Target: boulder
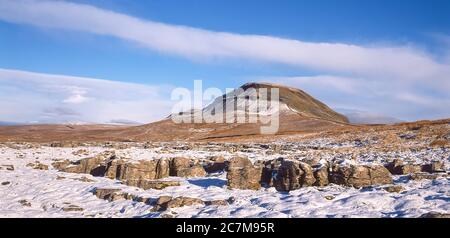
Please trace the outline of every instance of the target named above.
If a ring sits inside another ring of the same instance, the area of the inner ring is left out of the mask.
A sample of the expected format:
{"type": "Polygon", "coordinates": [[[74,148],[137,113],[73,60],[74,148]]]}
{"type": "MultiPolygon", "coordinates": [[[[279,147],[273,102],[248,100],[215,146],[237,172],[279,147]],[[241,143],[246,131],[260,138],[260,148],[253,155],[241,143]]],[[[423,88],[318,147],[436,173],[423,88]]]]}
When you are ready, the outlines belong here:
{"type": "Polygon", "coordinates": [[[168,159],[162,158],[157,161],[156,170],[156,174],[155,179],[158,179],[168,177],[170,176],[170,162],[168,159]]]}
{"type": "Polygon", "coordinates": [[[339,165],[335,166],[334,165],[329,177],[330,182],[340,185],[351,186],[358,188],[374,185],[392,184],[392,178],[390,172],[384,167],[380,165],[354,165],[346,166],[339,165]]]}
{"type": "Polygon", "coordinates": [[[84,182],[89,182],[87,183],[95,182],[95,180],[90,179],[84,176],[80,177],[82,178],[73,178],[73,180],[84,182]]]}
{"type": "Polygon", "coordinates": [[[112,179],[117,179],[123,181],[131,181],[128,183],[140,183],[139,180],[152,180],[157,179],[164,178],[169,176],[169,162],[165,159],[161,159],[157,160],[147,160],[133,161],[115,160],[109,161],[105,175],[105,176],[112,179]]]}
{"type": "Polygon", "coordinates": [[[51,165],[61,171],[71,173],[83,173],[90,174],[94,176],[104,176],[106,172],[108,162],[115,159],[115,155],[114,151],[108,151],[101,153],[96,156],[79,160],[75,162],[71,162],[67,160],[60,162],[56,162],[51,165]]]}
{"type": "Polygon", "coordinates": [[[277,173],[275,183],[275,188],[279,191],[289,191],[301,188],[299,187],[311,186],[315,183],[316,179],[314,177],[313,170],[311,166],[305,163],[296,161],[283,161],[280,166],[277,173]]]}
{"type": "Polygon", "coordinates": [[[206,172],[202,165],[195,163],[195,161],[188,158],[180,157],[176,157],[178,158],[173,158],[170,165],[170,176],[183,177],[202,177],[206,176],[206,172]]]}
{"type": "Polygon", "coordinates": [[[424,179],[433,180],[435,179],[447,177],[447,174],[445,173],[436,173],[432,174],[425,172],[418,172],[409,175],[409,179],[414,180],[422,180],[424,179]]]}
{"type": "Polygon", "coordinates": [[[108,178],[120,180],[131,186],[143,187],[145,189],[148,187],[159,187],[154,183],[149,181],[164,178],[169,176],[170,163],[168,159],[149,160],[129,161],[117,158],[112,152],[106,152],[97,156],[80,160],[76,162],[71,162],[67,160],[53,163],[52,166],[61,171],[73,173],[86,173],[95,176],[104,176],[108,178]]]}
{"type": "Polygon", "coordinates": [[[261,183],[269,187],[270,187],[274,186],[275,178],[276,180],[276,175],[281,164],[284,160],[284,158],[281,158],[281,157],[274,160],[266,161],[263,162],[263,166],[262,173],[261,183]]]}
{"type": "Polygon", "coordinates": [[[136,180],[157,179],[157,172],[156,174],[157,167],[157,160],[141,160],[136,162],[133,161],[122,164],[117,164],[116,177],[117,179],[122,181],[131,180],[136,180]]]}
{"type": "Polygon", "coordinates": [[[314,171],[314,177],[316,181],[315,182],[313,185],[322,187],[323,186],[327,186],[329,183],[329,170],[328,166],[322,166],[320,167],[314,171]]]}
{"type": "Polygon", "coordinates": [[[126,162],[125,160],[116,158],[116,159],[108,161],[107,168],[105,173],[105,177],[112,179],[119,179],[121,172],[121,171],[123,168],[124,164],[126,164],[126,162]]]}
{"type": "Polygon", "coordinates": [[[241,157],[233,157],[229,162],[227,168],[227,184],[229,188],[234,189],[247,189],[258,190],[261,186],[262,167],[258,166],[254,166],[251,161],[247,158],[241,157]]]}

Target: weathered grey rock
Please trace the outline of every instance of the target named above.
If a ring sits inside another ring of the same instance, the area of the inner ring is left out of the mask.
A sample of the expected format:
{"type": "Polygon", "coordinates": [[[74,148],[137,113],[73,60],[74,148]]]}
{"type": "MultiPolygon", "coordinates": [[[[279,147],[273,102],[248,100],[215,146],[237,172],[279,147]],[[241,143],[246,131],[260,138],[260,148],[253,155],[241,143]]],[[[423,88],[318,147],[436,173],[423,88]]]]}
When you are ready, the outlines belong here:
{"type": "Polygon", "coordinates": [[[329,176],[330,182],[341,185],[350,186],[357,188],[365,187],[367,186],[376,185],[391,184],[393,181],[390,173],[385,167],[378,165],[360,165],[342,166],[338,165],[333,167],[332,171],[329,176]]]}
{"type": "Polygon", "coordinates": [[[170,165],[170,176],[185,177],[202,177],[206,176],[206,172],[202,165],[199,164],[189,158],[179,157],[175,158],[173,158],[170,165]]]}
{"type": "Polygon", "coordinates": [[[241,157],[234,157],[229,161],[227,171],[227,184],[229,188],[234,189],[249,189],[256,190],[260,188],[261,186],[262,167],[258,166],[254,166],[251,161],[247,158],[241,157]]]}
{"type": "Polygon", "coordinates": [[[314,177],[313,170],[311,166],[305,163],[296,161],[283,161],[281,165],[278,170],[275,182],[275,188],[279,191],[289,191],[301,188],[307,186],[311,186],[315,183],[316,179],[314,177]]]}

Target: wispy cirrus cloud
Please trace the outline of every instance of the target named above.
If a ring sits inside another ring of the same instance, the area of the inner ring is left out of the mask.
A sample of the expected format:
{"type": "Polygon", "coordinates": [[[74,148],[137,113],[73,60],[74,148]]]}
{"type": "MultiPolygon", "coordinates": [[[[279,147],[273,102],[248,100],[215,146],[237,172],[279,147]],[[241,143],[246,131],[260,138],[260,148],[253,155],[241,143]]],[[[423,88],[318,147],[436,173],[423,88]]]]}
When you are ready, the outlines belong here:
{"type": "Polygon", "coordinates": [[[390,77],[396,77],[405,80],[421,80],[431,77],[442,86],[450,88],[448,78],[442,80],[442,76],[450,74],[449,62],[439,62],[430,55],[410,45],[396,46],[365,46],[342,43],[311,42],[261,35],[247,35],[223,32],[217,32],[184,26],[166,24],[139,18],[87,5],[61,1],[35,0],[0,0],[0,19],[11,22],[46,27],[82,31],[96,34],[113,36],[134,42],[150,49],[191,58],[211,59],[220,58],[233,58],[254,60],[285,64],[325,71],[365,76],[390,77]]]}
{"type": "Polygon", "coordinates": [[[143,123],[158,120],[169,114],[171,102],[169,98],[170,93],[169,86],[161,85],[155,86],[90,78],[38,73],[25,71],[5,69],[0,69],[0,121],[7,121],[45,123],[81,122],[96,123],[139,122],[143,123]]]}
{"type": "MultiPolygon", "coordinates": [[[[62,1],[36,0],[0,0],[0,20],[16,23],[48,28],[71,30],[115,37],[135,43],[151,50],[193,59],[209,60],[222,59],[250,60],[289,65],[303,69],[311,69],[319,74],[314,76],[287,77],[269,78],[280,83],[286,83],[302,88],[335,107],[343,107],[376,112],[394,116],[408,120],[425,118],[430,119],[450,116],[449,108],[450,104],[450,57],[437,57],[411,44],[397,45],[380,44],[360,45],[349,43],[312,42],[262,35],[247,35],[234,33],[213,31],[185,26],[167,24],[139,18],[88,5],[62,1]]],[[[65,94],[61,102],[71,106],[89,105],[93,102],[91,88],[81,87],[61,90],[65,94]]],[[[133,107],[129,100],[123,100],[128,97],[116,89],[114,96],[122,99],[122,106],[133,107]]],[[[450,52],[448,44],[442,52],[450,52]]],[[[440,39],[447,39],[447,35],[440,35],[440,39]]],[[[48,85],[38,90],[49,90],[48,85]]],[[[131,120],[137,120],[137,115],[132,116],[131,120]]],[[[108,103],[104,108],[113,107],[108,103]]],[[[3,107],[11,106],[4,103],[3,107]]]]}

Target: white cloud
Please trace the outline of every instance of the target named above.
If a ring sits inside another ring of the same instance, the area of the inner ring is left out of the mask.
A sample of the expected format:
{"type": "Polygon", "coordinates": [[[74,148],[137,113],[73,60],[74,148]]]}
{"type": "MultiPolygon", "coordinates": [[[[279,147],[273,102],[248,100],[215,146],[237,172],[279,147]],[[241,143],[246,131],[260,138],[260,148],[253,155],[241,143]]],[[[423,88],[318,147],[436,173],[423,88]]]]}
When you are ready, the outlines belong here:
{"type": "Polygon", "coordinates": [[[300,88],[334,108],[345,109],[352,109],[352,111],[362,111],[378,115],[392,116],[404,120],[438,119],[450,117],[450,94],[445,90],[440,94],[434,94],[420,91],[421,88],[426,88],[426,85],[420,84],[418,88],[413,85],[406,83],[393,81],[388,79],[355,78],[324,75],[316,76],[278,77],[257,77],[252,79],[259,81],[268,81],[300,88]]]}
{"type": "Polygon", "coordinates": [[[63,100],[64,103],[77,104],[83,103],[89,101],[90,98],[86,97],[85,94],[87,94],[87,91],[78,87],[71,87],[70,93],[71,95],[67,97],[67,98],[63,100]]]}
{"type": "Polygon", "coordinates": [[[105,123],[121,121],[148,122],[158,120],[170,114],[170,107],[172,103],[169,99],[171,87],[162,85],[156,86],[88,78],[30,72],[16,70],[0,69],[0,121],[18,121],[22,122],[35,121],[42,123],[55,123],[79,121],[94,123],[105,123]]]}
{"type": "Polygon", "coordinates": [[[449,80],[450,70],[448,62],[437,62],[433,57],[422,51],[411,46],[364,46],[340,43],[317,43],[260,35],[246,35],[211,31],[190,27],[166,24],[142,19],[102,9],[88,5],[72,3],[63,1],[33,0],[0,0],[0,19],[11,22],[46,27],[82,31],[104,35],[108,35],[135,42],[151,49],[191,58],[209,59],[220,58],[240,58],[286,64],[333,72],[364,76],[397,78],[401,80],[428,80],[432,77],[434,86],[450,89],[450,84],[449,80]]]}
{"type": "MultiPolygon", "coordinates": [[[[280,78],[278,82],[292,84],[309,92],[335,107],[347,106],[361,110],[390,115],[409,120],[413,119],[449,117],[450,99],[450,57],[436,57],[412,45],[359,45],[344,43],[307,42],[291,39],[259,35],[247,35],[223,32],[217,32],[184,26],[171,25],[138,18],[87,5],[60,1],[36,0],[0,0],[0,20],[16,23],[59,29],[72,30],[116,37],[133,42],[150,49],[193,59],[239,59],[260,61],[290,65],[319,71],[323,76],[280,78]]],[[[154,88],[146,86],[63,76],[46,75],[43,86],[35,73],[20,72],[20,77],[12,84],[0,85],[0,90],[7,92],[18,89],[29,89],[28,93],[21,93],[24,102],[47,105],[57,101],[82,111],[90,120],[101,121],[120,120],[147,121],[143,116],[142,107],[155,106],[148,115],[166,110],[153,100],[135,100],[134,95],[146,95],[146,98],[158,98],[158,95],[150,95],[154,88]],[[76,85],[65,85],[69,82],[77,82],[76,85]],[[79,91],[67,87],[78,87],[79,91]],[[45,97],[49,92],[52,98],[45,97]]],[[[0,115],[8,119],[4,112],[10,112],[18,107],[25,118],[35,114],[37,109],[24,110],[14,98],[1,101],[0,115]]],[[[448,52],[448,48],[441,51],[448,52]]]]}

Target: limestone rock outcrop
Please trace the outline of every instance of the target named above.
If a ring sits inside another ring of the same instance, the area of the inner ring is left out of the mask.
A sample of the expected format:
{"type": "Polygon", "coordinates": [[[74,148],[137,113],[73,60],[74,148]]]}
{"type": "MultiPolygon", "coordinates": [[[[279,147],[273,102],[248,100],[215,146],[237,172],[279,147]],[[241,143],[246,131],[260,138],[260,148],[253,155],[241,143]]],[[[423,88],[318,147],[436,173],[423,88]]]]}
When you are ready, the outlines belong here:
{"type": "Polygon", "coordinates": [[[201,165],[195,161],[189,158],[179,157],[172,159],[170,165],[170,176],[183,177],[202,177],[206,175],[206,172],[202,165],[201,165]]]}
{"type": "Polygon", "coordinates": [[[349,165],[351,166],[343,165],[334,165],[329,177],[330,181],[331,182],[339,185],[352,186],[356,188],[360,188],[368,186],[375,185],[392,184],[393,182],[391,174],[384,166],[378,165],[349,165]]]}
{"type": "Polygon", "coordinates": [[[307,186],[312,186],[316,180],[314,176],[313,170],[311,166],[305,163],[297,161],[283,161],[280,166],[278,170],[275,182],[275,188],[279,191],[289,191],[301,188],[307,186]]]}
{"type": "Polygon", "coordinates": [[[260,188],[261,186],[262,166],[253,165],[251,161],[247,158],[243,157],[234,157],[229,161],[227,171],[227,184],[229,188],[234,189],[247,189],[256,190],[260,188]]]}

